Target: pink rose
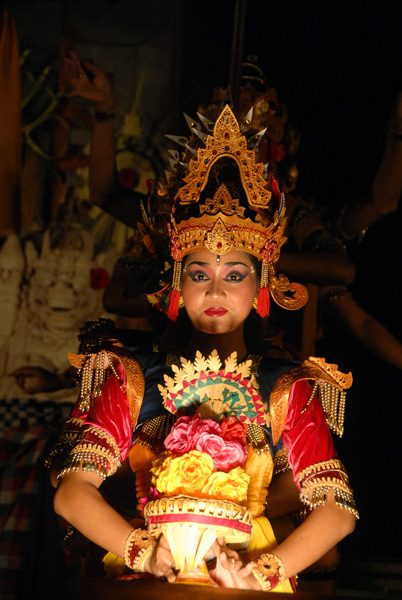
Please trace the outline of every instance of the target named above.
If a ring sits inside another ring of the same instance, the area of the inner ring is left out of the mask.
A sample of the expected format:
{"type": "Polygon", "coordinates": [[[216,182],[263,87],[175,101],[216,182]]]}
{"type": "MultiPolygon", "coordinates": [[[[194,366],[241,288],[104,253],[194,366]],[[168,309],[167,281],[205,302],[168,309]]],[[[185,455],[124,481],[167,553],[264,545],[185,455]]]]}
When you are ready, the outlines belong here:
{"type": "Polygon", "coordinates": [[[221,426],[222,434],[223,438],[227,441],[236,441],[246,448],[246,437],[247,429],[246,425],[239,420],[232,414],[229,419],[225,416],[221,421],[221,426]]]}
{"type": "Polygon", "coordinates": [[[189,433],[192,417],[184,416],[178,419],[165,440],[165,447],[174,454],[180,456],[196,448],[193,441],[192,437],[189,433]]]}
{"type": "Polygon", "coordinates": [[[214,467],[219,470],[227,472],[237,467],[242,467],[245,461],[247,453],[246,448],[243,448],[241,444],[236,441],[228,441],[223,448],[220,453],[213,457],[214,463],[214,467]]]}
{"type": "Polygon", "coordinates": [[[221,431],[219,424],[214,421],[210,419],[203,419],[198,413],[193,417],[193,421],[189,430],[189,435],[193,437],[194,445],[196,446],[199,438],[202,434],[206,433],[210,434],[214,434],[220,437],[222,436],[221,431]]]}
{"type": "Polygon", "coordinates": [[[206,453],[210,455],[214,462],[214,468],[217,468],[215,462],[216,456],[220,454],[225,448],[226,444],[220,435],[216,435],[215,433],[211,433],[207,431],[202,431],[198,436],[196,444],[196,448],[198,451],[206,453]]]}

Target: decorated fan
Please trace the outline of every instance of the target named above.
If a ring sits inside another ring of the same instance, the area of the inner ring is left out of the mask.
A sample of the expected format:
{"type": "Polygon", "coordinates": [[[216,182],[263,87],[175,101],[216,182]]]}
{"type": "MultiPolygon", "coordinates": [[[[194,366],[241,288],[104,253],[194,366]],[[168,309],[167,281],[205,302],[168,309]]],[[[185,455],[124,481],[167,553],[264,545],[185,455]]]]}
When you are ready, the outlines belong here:
{"type": "Polygon", "coordinates": [[[266,420],[263,403],[258,391],[258,386],[251,372],[252,360],[246,360],[238,365],[236,352],[227,358],[223,369],[217,351],[213,351],[208,358],[203,357],[201,353],[197,351],[194,363],[181,357],[181,368],[172,364],[172,369],[175,374],[174,379],[165,374],[165,386],[159,386],[164,402],[165,408],[173,413],[198,413],[205,417],[217,420],[228,414],[234,415],[243,423],[264,424],[266,420]]]}

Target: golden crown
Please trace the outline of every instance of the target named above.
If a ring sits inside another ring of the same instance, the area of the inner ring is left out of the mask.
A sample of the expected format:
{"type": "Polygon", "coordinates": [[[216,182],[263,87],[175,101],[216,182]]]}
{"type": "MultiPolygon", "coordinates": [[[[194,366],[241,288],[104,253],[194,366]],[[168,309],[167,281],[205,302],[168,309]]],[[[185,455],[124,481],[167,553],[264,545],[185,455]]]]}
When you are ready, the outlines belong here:
{"type": "Polygon", "coordinates": [[[285,225],[285,220],[281,219],[278,213],[272,223],[265,224],[244,216],[245,208],[239,205],[239,199],[233,199],[226,185],[222,183],[212,198],[200,205],[200,216],[187,219],[176,223],[172,217],[172,227],[171,238],[179,249],[182,257],[194,250],[201,247],[205,247],[213,253],[219,255],[225,254],[234,248],[241,249],[261,259],[261,253],[264,248],[270,253],[269,261],[275,262],[279,257],[279,251],[286,239],[283,233],[285,225]]]}
{"type": "Polygon", "coordinates": [[[257,313],[264,317],[269,311],[269,296],[267,286],[275,290],[274,298],[277,303],[289,309],[301,308],[307,300],[307,293],[304,287],[298,284],[290,284],[286,278],[277,279],[272,265],[278,260],[281,247],[286,240],[284,234],[285,222],[285,201],[272,174],[265,174],[266,166],[256,161],[254,150],[248,150],[247,141],[230,107],[226,106],[215,123],[212,135],[205,136],[205,148],[199,148],[196,159],[192,158],[188,165],[189,172],[183,179],[184,183],[177,190],[172,213],[170,231],[172,254],[175,264],[168,316],[174,320],[178,313],[182,257],[195,250],[204,247],[218,255],[226,254],[232,249],[242,250],[255,256],[262,262],[262,267],[257,307],[257,313]],[[290,295],[284,296],[290,290],[290,295]]]}

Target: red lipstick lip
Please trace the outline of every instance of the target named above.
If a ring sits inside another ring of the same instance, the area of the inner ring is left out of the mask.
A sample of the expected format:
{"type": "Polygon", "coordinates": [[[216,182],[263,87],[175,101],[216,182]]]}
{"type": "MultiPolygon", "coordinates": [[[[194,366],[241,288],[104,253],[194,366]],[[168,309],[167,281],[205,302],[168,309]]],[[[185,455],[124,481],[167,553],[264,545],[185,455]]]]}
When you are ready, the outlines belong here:
{"type": "Polygon", "coordinates": [[[222,307],[213,307],[206,309],[205,312],[206,315],[212,317],[219,317],[225,315],[228,311],[228,310],[222,307]]]}

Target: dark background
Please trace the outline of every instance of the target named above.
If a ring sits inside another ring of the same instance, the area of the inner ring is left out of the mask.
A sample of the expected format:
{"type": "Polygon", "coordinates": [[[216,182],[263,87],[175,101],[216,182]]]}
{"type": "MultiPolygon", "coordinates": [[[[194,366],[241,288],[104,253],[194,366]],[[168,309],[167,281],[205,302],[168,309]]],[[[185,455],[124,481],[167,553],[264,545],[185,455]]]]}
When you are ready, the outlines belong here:
{"type": "MultiPolygon", "coordinates": [[[[343,192],[352,193],[369,186],[383,148],[386,124],[395,96],[402,88],[402,45],[399,4],[390,1],[354,0],[349,1],[285,0],[278,2],[249,0],[245,5],[243,56],[255,55],[270,84],[275,87],[288,108],[291,121],[301,132],[301,146],[299,151],[300,191],[326,201],[335,199],[343,192]]],[[[211,81],[225,85],[229,77],[234,11],[238,3],[233,0],[201,3],[188,2],[183,5],[184,30],[183,34],[182,101],[186,109],[191,110],[202,94],[207,95],[211,81]]]]}

